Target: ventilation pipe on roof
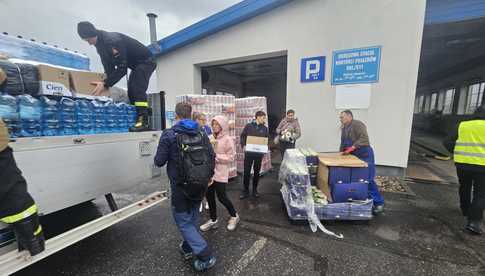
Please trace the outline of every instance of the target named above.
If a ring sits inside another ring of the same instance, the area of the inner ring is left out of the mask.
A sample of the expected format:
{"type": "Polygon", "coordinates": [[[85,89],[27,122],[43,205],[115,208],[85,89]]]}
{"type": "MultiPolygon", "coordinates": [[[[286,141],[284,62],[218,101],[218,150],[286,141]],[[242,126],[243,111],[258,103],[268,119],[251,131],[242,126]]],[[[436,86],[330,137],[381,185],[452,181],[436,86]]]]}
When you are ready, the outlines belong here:
{"type": "Polygon", "coordinates": [[[147,16],[149,20],[150,38],[150,42],[153,43],[157,41],[156,26],[156,21],[157,15],[153,13],[148,13],[147,16]]]}
{"type": "MultiPolygon", "coordinates": [[[[151,128],[157,130],[161,130],[165,129],[166,125],[165,110],[165,91],[161,91],[158,93],[152,93],[148,94],[148,98],[149,104],[152,110],[152,114],[150,124],[151,124],[151,128]]],[[[148,13],[147,16],[149,21],[150,39],[150,43],[157,43],[156,22],[157,15],[153,13],[148,13]]],[[[160,173],[157,171],[152,171],[152,175],[154,176],[160,173]]]]}

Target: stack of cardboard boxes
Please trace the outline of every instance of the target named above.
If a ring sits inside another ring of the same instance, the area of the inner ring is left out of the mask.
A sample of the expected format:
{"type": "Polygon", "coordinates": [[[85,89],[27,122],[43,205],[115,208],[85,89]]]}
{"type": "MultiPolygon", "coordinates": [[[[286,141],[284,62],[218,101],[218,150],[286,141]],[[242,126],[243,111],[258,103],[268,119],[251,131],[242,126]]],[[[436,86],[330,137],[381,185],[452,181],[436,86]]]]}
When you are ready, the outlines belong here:
{"type": "MultiPolygon", "coordinates": [[[[44,95],[49,95],[73,97],[95,98],[92,92],[96,86],[92,82],[99,82],[104,80],[105,76],[104,74],[95,72],[74,70],[42,64],[38,64],[39,76],[39,94],[44,95]]],[[[104,90],[99,96],[109,96],[109,90],[104,90]]]]}
{"type": "MultiPolygon", "coordinates": [[[[188,103],[192,106],[192,111],[195,112],[204,113],[207,118],[207,123],[210,125],[213,118],[218,115],[224,115],[228,120],[229,126],[229,130],[226,130],[229,134],[232,139],[236,142],[236,134],[234,126],[235,124],[235,96],[213,95],[183,95],[176,97],[176,102],[179,103],[181,102],[188,103]]],[[[229,178],[237,177],[236,162],[235,161],[230,164],[229,178]]]]}

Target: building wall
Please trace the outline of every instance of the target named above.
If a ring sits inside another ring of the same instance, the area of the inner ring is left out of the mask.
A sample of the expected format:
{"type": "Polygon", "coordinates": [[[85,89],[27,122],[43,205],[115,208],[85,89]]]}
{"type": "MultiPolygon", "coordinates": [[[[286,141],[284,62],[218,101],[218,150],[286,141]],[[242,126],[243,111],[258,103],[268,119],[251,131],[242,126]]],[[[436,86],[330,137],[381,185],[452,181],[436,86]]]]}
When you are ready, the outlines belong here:
{"type": "Polygon", "coordinates": [[[382,0],[303,0],[291,2],[269,12],[162,56],[158,60],[159,89],[167,92],[167,109],[174,105],[175,96],[190,91],[200,91],[200,65],[226,63],[237,58],[241,60],[268,53],[286,52],[288,60],[287,85],[287,108],[294,108],[299,115],[303,136],[298,145],[311,147],[319,151],[336,151],[339,145],[340,135],[338,112],[335,107],[335,87],[330,85],[332,51],[378,45],[382,46],[382,57],[379,83],[373,84],[370,109],[355,111],[355,117],[367,123],[370,137],[376,153],[376,162],[381,165],[406,167],[409,147],[414,99],[424,18],[425,0],[394,1],[382,0]],[[326,78],[325,82],[311,83],[300,83],[300,58],[327,55],[326,78]]]}

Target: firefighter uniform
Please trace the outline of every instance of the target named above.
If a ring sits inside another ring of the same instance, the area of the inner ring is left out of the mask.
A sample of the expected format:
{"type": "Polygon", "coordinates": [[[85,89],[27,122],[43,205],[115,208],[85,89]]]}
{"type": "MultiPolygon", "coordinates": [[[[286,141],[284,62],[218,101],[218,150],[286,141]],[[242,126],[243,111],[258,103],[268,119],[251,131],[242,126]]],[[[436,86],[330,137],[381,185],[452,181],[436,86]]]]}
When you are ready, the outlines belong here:
{"type": "Polygon", "coordinates": [[[28,250],[32,256],[44,251],[44,240],[43,231],[38,219],[37,207],[32,197],[27,191],[27,184],[16,164],[14,159],[12,150],[8,145],[9,140],[7,128],[4,122],[0,118],[0,179],[2,180],[0,184],[0,221],[11,225],[15,233],[20,251],[24,249],[28,250]]]}
{"type": "Polygon", "coordinates": [[[84,39],[96,37],[95,47],[101,59],[105,72],[107,76],[104,82],[105,87],[108,88],[114,85],[127,74],[127,70],[132,69],[128,79],[128,94],[131,104],[136,106],[138,118],[135,126],[129,130],[134,131],[141,131],[148,130],[148,120],[149,112],[146,92],[148,88],[150,77],[157,66],[150,50],[140,42],[126,35],[115,32],[107,32],[102,30],[98,30],[89,22],[80,22],[78,25],[78,33],[80,37],[84,39]]]}

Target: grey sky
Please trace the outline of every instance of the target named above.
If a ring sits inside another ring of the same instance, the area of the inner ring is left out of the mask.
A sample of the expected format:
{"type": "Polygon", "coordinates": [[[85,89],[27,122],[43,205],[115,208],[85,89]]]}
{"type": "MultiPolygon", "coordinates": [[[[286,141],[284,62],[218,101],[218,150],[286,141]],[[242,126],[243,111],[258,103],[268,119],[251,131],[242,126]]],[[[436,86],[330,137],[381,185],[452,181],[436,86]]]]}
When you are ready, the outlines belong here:
{"type": "MultiPolygon", "coordinates": [[[[104,71],[95,50],[80,39],[77,34],[77,23],[84,20],[91,21],[97,28],[112,31],[122,32],[148,44],[149,38],[148,20],[145,13],[152,12],[157,14],[157,32],[158,38],[164,37],[234,4],[241,0],[108,0],[84,0],[80,1],[52,0],[0,0],[0,32],[7,32],[13,35],[21,35],[26,38],[31,38],[82,52],[87,54],[91,61],[91,71],[104,71]]],[[[151,88],[155,87],[152,80],[151,88]]]]}

